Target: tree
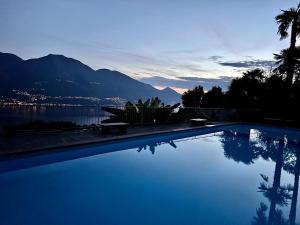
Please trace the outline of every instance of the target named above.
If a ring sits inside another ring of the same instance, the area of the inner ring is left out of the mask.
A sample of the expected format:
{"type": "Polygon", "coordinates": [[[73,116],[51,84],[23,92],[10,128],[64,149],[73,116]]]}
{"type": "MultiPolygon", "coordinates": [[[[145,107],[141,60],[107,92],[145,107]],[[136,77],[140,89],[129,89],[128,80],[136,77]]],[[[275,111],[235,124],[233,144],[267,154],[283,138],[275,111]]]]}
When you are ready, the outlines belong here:
{"type": "Polygon", "coordinates": [[[264,110],[265,114],[267,117],[269,116],[277,118],[282,118],[284,115],[287,108],[286,106],[288,102],[289,97],[287,93],[288,92],[286,83],[282,76],[280,74],[276,73],[277,74],[272,74],[272,76],[266,78],[264,85],[264,89],[262,97],[262,103],[263,101],[262,107],[264,110]]]}
{"type": "Polygon", "coordinates": [[[182,102],[184,107],[200,107],[201,105],[204,94],[203,87],[199,85],[194,88],[195,89],[189,90],[183,93],[182,98],[182,102]]]}
{"type": "Polygon", "coordinates": [[[275,63],[278,67],[274,69],[274,72],[279,72],[279,74],[283,75],[288,73],[288,70],[292,63],[294,66],[294,76],[295,78],[298,77],[300,68],[300,50],[299,46],[291,50],[290,48],[285,49],[281,50],[279,54],[274,54],[274,58],[276,61],[276,63],[275,63]]]}
{"type": "Polygon", "coordinates": [[[265,78],[263,70],[259,69],[253,69],[245,72],[241,78],[237,78],[233,79],[231,83],[228,91],[226,94],[227,103],[232,107],[243,108],[261,108],[261,101],[263,94],[264,87],[263,86],[265,78]]]}
{"type": "Polygon", "coordinates": [[[218,87],[219,86],[214,86],[213,88],[206,93],[205,93],[203,97],[202,104],[203,107],[212,108],[223,107],[224,95],[222,88],[218,87]]]}
{"type": "Polygon", "coordinates": [[[293,119],[299,120],[300,110],[299,104],[300,100],[300,80],[297,80],[293,85],[291,92],[291,99],[290,104],[291,108],[290,112],[293,119]]]}
{"type": "MultiPolygon", "coordinates": [[[[293,53],[296,47],[297,36],[300,34],[300,3],[295,10],[295,8],[291,8],[288,10],[281,10],[281,14],[277,15],[275,19],[279,26],[278,27],[278,32],[277,32],[280,36],[281,41],[289,36],[288,32],[290,28],[290,42],[289,53],[293,53]]],[[[287,75],[286,80],[288,85],[292,85],[294,76],[295,64],[293,60],[292,59],[293,55],[292,54],[288,54],[287,63],[288,61],[287,75]]]]}

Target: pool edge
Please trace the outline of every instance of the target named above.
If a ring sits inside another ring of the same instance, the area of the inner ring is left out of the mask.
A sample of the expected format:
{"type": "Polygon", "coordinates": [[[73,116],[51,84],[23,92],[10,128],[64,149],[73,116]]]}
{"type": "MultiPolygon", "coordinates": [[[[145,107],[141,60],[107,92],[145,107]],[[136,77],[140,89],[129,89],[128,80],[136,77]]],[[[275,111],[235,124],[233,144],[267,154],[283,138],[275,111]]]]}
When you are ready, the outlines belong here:
{"type": "Polygon", "coordinates": [[[44,153],[46,154],[50,152],[54,152],[66,150],[70,148],[74,148],[87,145],[92,145],[108,143],[112,143],[118,141],[129,140],[135,138],[146,137],[154,135],[163,134],[168,134],[182,132],[187,131],[200,130],[209,128],[213,128],[227,126],[231,125],[244,124],[240,122],[225,122],[227,123],[222,123],[214,125],[198,126],[179,128],[165,130],[155,131],[144,132],[140,133],[120,135],[112,137],[102,138],[98,140],[88,141],[82,141],[70,143],[64,145],[50,146],[39,148],[34,148],[24,151],[19,151],[9,152],[5,153],[0,156],[0,162],[2,157],[3,159],[8,158],[12,158],[20,156],[24,156],[33,154],[38,153],[36,154],[44,153]]]}

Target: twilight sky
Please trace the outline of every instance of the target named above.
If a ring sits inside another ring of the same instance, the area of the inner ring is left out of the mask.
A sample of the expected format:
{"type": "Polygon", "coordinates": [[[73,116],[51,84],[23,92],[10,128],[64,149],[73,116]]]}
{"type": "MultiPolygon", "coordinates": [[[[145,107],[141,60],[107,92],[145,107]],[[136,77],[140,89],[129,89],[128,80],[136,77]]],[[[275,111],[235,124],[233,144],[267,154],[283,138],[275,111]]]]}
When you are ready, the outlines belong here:
{"type": "Polygon", "coordinates": [[[274,17],[282,10],[297,5],[298,1],[294,0],[106,0],[0,0],[0,51],[13,53],[25,59],[40,57],[51,53],[60,54],[77,59],[95,69],[106,68],[120,71],[140,80],[154,85],[159,88],[169,86],[181,91],[199,84],[205,85],[219,84],[226,87],[231,77],[240,76],[243,70],[255,67],[263,67],[269,69],[272,62],[273,54],[288,46],[288,41],[280,41],[276,34],[277,28],[274,17]]]}

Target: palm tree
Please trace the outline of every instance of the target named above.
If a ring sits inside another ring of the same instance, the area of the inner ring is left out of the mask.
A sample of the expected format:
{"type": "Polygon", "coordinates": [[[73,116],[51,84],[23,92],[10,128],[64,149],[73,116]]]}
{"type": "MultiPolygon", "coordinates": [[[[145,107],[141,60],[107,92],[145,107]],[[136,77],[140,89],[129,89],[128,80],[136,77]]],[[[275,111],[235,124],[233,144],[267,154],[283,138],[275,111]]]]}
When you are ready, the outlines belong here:
{"type": "MultiPolygon", "coordinates": [[[[276,32],[280,35],[280,39],[282,40],[288,37],[289,35],[288,31],[291,26],[290,37],[290,45],[289,49],[290,49],[292,53],[296,47],[296,43],[297,37],[300,33],[300,3],[295,10],[295,8],[291,8],[288,10],[281,10],[281,14],[277,15],[275,19],[279,26],[278,28],[278,32],[276,32]]],[[[287,60],[290,62],[289,65],[287,72],[287,76],[286,81],[290,86],[293,82],[293,78],[294,74],[295,64],[292,60],[287,60]]]]}
{"type": "Polygon", "coordinates": [[[275,68],[274,72],[278,72],[281,74],[286,73],[288,70],[289,65],[292,61],[294,65],[294,76],[297,75],[296,72],[299,71],[300,63],[300,47],[298,46],[293,49],[295,50],[290,50],[290,48],[284,49],[278,54],[274,54],[274,58],[276,61],[276,63],[275,64],[279,67],[275,68]]]}

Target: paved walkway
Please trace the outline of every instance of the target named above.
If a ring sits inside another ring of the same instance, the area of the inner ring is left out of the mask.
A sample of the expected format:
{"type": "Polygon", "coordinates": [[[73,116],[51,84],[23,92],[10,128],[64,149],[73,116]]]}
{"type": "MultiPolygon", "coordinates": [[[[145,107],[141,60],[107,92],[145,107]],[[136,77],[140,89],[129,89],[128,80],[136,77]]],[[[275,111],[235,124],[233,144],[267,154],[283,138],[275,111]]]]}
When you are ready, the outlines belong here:
{"type": "Polygon", "coordinates": [[[184,123],[181,124],[141,126],[129,127],[127,134],[114,134],[104,135],[98,130],[87,129],[83,130],[67,131],[60,131],[48,133],[35,133],[19,134],[11,136],[0,136],[0,156],[11,154],[30,152],[36,151],[47,150],[64,147],[85,144],[109,141],[136,136],[153,134],[154,133],[160,133],[169,132],[177,130],[181,130],[194,129],[198,127],[191,127],[190,124],[184,123]]]}

